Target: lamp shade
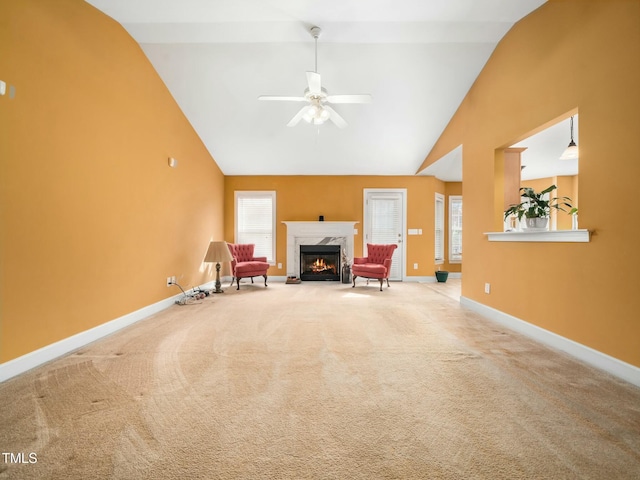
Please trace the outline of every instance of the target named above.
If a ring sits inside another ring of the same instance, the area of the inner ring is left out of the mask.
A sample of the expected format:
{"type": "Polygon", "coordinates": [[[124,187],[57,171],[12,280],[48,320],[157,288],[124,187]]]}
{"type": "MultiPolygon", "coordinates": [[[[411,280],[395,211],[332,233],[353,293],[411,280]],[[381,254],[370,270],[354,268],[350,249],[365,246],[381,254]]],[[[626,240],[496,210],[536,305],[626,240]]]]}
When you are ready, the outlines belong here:
{"type": "Polygon", "coordinates": [[[233,258],[225,241],[212,241],[209,245],[204,261],[205,262],[215,263],[231,261],[233,258]]]}
{"type": "Polygon", "coordinates": [[[576,159],[579,158],[579,151],[577,145],[572,140],[569,145],[560,157],[561,161],[562,160],[576,159]]]}

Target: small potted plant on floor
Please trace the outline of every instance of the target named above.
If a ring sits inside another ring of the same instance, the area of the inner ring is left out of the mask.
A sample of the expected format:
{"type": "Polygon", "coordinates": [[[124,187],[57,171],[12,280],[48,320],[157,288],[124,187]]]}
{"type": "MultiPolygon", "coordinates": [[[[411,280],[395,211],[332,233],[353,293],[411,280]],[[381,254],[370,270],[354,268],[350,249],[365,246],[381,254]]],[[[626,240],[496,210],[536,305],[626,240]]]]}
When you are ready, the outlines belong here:
{"type": "Polygon", "coordinates": [[[440,266],[436,272],[435,273],[437,281],[443,283],[447,281],[449,272],[448,271],[440,270],[440,266]]]}
{"type": "Polygon", "coordinates": [[[556,185],[552,185],[537,193],[533,188],[527,187],[520,188],[521,196],[523,200],[520,204],[512,204],[504,213],[504,221],[512,215],[520,221],[525,217],[525,228],[532,230],[547,230],[549,217],[552,209],[560,210],[566,212],[565,207],[572,209],[571,200],[569,197],[555,197],[547,200],[547,195],[558,187],[556,185]]]}

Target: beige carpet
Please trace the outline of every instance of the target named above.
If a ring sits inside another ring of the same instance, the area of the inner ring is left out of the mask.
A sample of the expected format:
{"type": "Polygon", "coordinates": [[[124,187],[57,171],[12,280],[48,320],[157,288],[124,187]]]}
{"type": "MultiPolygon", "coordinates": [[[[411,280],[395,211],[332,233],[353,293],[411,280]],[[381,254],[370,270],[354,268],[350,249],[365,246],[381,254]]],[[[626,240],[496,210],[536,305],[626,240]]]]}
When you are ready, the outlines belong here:
{"type": "Polygon", "coordinates": [[[37,455],[37,463],[14,464],[0,457],[0,479],[553,479],[640,479],[640,390],[508,331],[462,308],[436,284],[396,283],[381,293],[375,284],[355,288],[335,282],[309,282],[294,286],[273,282],[267,289],[259,282],[186,306],[176,306],[82,350],[0,385],[0,451],[37,455]]]}

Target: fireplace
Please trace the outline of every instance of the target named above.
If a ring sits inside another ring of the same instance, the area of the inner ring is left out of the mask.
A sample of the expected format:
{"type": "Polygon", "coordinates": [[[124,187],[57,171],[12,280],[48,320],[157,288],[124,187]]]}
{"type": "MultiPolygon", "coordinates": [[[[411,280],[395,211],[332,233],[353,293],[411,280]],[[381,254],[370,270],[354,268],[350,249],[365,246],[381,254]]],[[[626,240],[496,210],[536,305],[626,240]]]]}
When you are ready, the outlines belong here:
{"type": "Polygon", "coordinates": [[[304,281],[340,281],[340,245],[300,245],[300,279],[304,281]]]}
{"type": "MultiPolygon", "coordinates": [[[[300,262],[301,258],[300,246],[338,246],[340,252],[344,251],[347,258],[352,258],[354,253],[354,235],[358,232],[354,225],[359,222],[351,221],[283,221],[287,228],[287,244],[286,267],[288,277],[300,278],[301,270],[300,262]]],[[[336,272],[340,273],[340,265],[336,272]]]]}

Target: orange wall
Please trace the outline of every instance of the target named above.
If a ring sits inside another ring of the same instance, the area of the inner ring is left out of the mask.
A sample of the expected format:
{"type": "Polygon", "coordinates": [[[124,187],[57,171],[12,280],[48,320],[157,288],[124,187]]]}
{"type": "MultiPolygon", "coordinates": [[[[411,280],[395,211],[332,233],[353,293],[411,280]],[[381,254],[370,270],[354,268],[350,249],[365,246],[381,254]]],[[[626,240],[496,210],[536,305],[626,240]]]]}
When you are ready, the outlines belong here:
{"type": "Polygon", "coordinates": [[[226,176],[225,181],[225,241],[234,242],[234,190],[276,190],[277,211],[276,215],[277,233],[277,262],[282,262],[282,269],[271,267],[269,275],[282,276],[286,275],[286,226],[281,221],[316,221],[319,215],[324,215],[326,221],[359,221],[356,225],[358,232],[354,239],[356,256],[362,255],[363,237],[363,189],[368,188],[407,188],[407,229],[423,229],[423,235],[406,235],[406,276],[434,276],[434,204],[435,192],[444,193],[444,183],[432,177],[393,176],[389,177],[375,176],[226,176]],[[413,269],[414,263],[418,263],[418,270],[413,269]]]}
{"type": "Polygon", "coordinates": [[[515,25],[500,43],[419,171],[462,143],[465,206],[463,296],[509,314],[636,366],[640,366],[640,298],[637,294],[637,268],[640,264],[640,250],[636,247],[640,232],[640,223],[629,220],[627,210],[618,206],[636,203],[635,192],[640,172],[638,137],[640,130],[640,2],[636,0],[551,0],[515,25]],[[484,234],[502,223],[500,218],[502,207],[494,203],[494,164],[497,150],[525,138],[546,123],[567,117],[580,111],[580,227],[595,231],[589,244],[489,242],[484,234]],[[491,282],[491,295],[483,294],[484,282],[491,282]]]}
{"type": "Polygon", "coordinates": [[[223,175],[135,41],[115,22],[81,0],[24,0],[0,2],[0,77],[16,88],[16,97],[0,96],[0,362],[4,362],[179,293],[176,287],[166,288],[166,276],[176,275],[184,287],[202,284],[214,277],[202,262],[209,240],[223,235],[223,175]],[[179,160],[175,170],[167,166],[169,155],[179,160]]]}

